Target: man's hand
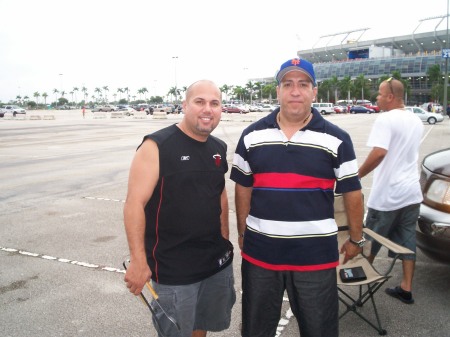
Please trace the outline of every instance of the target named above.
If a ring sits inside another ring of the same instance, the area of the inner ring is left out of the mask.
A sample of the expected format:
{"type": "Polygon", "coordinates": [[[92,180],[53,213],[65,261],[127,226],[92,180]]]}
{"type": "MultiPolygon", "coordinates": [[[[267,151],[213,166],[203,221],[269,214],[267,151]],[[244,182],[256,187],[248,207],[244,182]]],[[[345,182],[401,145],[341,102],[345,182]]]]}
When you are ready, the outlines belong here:
{"type": "Polygon", "coordinates": [[[134,261],[132,260],[127,268],[124,280],[129,291],[135,295],[139,295],[142,291],[143,287],[144,287],[146,282],[150,280],[152,274],[150,269],[146,261],[140,262],[134,261]]]}
{"type": "Polygon", "coordinates": [[[352,243],[348,240],[343,244],[343,245],[340,251],[341,254],[345,254],[344,257],[343,264],[344,264],[349,260],[353,258],[359,254],[362,250],[362,248],[352,243]]]}

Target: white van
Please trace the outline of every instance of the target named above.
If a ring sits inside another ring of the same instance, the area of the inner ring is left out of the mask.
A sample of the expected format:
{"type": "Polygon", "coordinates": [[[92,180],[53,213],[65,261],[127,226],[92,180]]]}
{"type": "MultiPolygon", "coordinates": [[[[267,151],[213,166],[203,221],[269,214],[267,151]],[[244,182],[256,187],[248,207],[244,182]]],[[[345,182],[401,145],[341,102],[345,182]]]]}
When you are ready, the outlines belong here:
{"type": "Polygon", "coordinates": [[[334,112],[334,104],[332,103],[312,103],[312,105],[311,106],[319,111],[322,115],[326,114],[330,114],[334,112]]]}

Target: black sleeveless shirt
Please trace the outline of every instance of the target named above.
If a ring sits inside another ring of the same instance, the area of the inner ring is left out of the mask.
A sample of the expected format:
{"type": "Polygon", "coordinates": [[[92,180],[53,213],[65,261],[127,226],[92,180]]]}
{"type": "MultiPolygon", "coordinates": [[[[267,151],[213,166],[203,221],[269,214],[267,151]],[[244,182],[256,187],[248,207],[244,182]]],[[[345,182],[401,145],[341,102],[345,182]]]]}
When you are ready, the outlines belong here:
{"type": "Polygon", "coordinates": [[[143,141],[150,138],[159,146],[160,176],[151,198],[145,207],[146,223],[145,241],[148,263],[152,271],[152,279],[158,283],[170,285],[183,285],[198,282],[218,272],[232,263],[233,255],[232,243],[222,237],[220,217],[221,211],[221,194],[225,185],[224,175],[228,169],[226,157],[227,144],[210,134],[206,142],[199,142],[184,134],[175,124],[146,136],[143,141]]]}

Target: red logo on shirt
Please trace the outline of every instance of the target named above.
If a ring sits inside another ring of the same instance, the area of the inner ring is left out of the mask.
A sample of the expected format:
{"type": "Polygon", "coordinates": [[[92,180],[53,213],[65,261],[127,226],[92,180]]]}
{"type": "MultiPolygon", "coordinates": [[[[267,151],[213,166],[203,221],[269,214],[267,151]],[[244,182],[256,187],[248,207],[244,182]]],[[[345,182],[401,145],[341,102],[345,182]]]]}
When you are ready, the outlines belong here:
{"type": "Polygon", "coordinates": [[[213,155],[213,157],[215,160],[215,165],[218,167],[220,167],[221,161],[221,155],[217,153],[218,154],[213,155]]]}

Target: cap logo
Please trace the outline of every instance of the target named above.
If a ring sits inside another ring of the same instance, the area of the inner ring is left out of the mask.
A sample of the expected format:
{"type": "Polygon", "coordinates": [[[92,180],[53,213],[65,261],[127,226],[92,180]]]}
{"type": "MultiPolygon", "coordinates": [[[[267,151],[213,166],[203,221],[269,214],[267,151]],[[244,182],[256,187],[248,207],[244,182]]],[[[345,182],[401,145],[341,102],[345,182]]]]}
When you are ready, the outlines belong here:
{"type": "Polygon", "coordinates": [[[300,64],[300,60],[298,59],[292,59],[291,63],[296,66],[298,66],[300,64]]]}

